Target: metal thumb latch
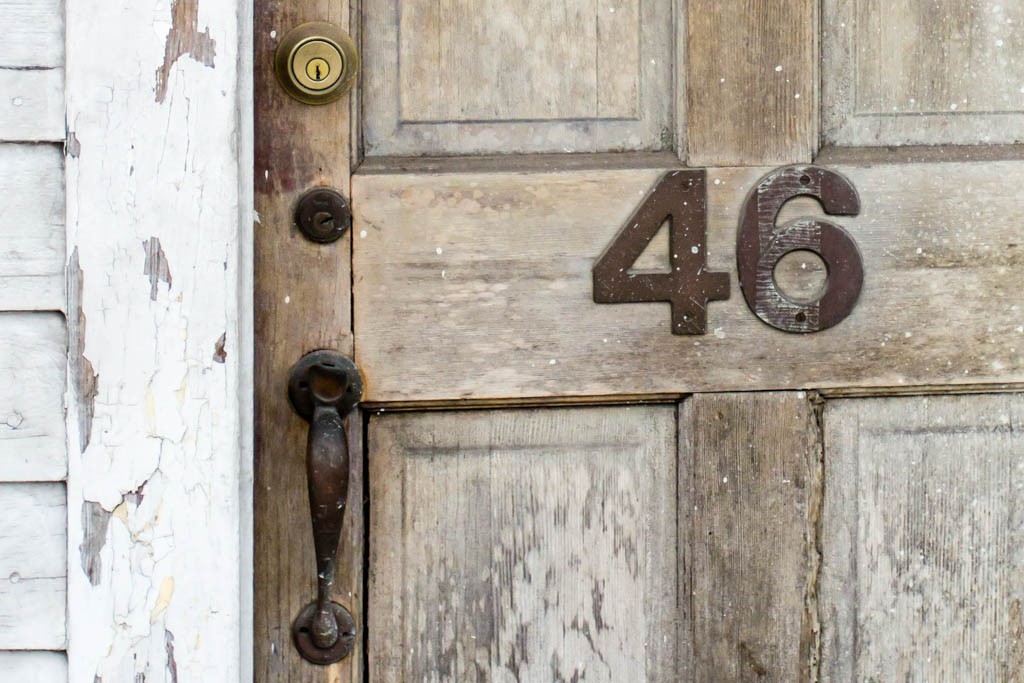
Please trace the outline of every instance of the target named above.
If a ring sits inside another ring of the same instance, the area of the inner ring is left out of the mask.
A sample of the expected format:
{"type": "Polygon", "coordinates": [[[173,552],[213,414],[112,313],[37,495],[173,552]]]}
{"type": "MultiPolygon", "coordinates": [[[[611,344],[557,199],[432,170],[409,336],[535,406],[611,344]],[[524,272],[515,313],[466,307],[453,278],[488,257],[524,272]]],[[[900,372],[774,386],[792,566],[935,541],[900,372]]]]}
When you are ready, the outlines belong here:
{"type": "Polygon", "coordinates": [[[290,371],[288,386],[289,400],[296,413],[309,423],[307,446],[307,477],[317,570],[317,599],[301,610],[293,625],[293,637],[296,648],[305,659],[316,664],[331,664],[351,654],[355,640],[355,621],[348,609],[331,600],[340,537],[347,499],[349,479],[349,456],[344,419],[360,401],[362,390],[362,378],[355,364],[345,356],[331,351],[315,351],[303,357],[290,371]]]}

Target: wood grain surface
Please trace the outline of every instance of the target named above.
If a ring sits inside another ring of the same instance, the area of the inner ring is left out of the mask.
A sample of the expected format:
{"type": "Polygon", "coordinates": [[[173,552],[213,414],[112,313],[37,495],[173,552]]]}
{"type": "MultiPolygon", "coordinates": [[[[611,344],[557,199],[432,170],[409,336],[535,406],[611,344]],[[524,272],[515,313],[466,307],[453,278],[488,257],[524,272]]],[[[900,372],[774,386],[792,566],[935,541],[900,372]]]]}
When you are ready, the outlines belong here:
{"type": "MultiPolygon", "coordinates": [[[[315,596],[316,577],[305,468],[307,424],[292,412],[286,394],[287,371],[307,352],[322,348],[352,354],[350,311],[350,237],[329,245],[317,245],[306,240],[293,224],[294,203],[307,188],[328,185],[348,197],[350,157],[350,96],[325,106],[303,105],[289,98],[279,86],[272,65],[274,49],[288,30],[306,21],[327,21],[349,28],[349,3],[324,0],[259,0],[255,15],[255,199],[258,218],[255,228],[255,407],[256,457],[254,490],[255,520],[255,679],[261,683],[361,681],[361,656],[354,656],[328,668],[306,663],[292,646],[290,628],[295,615],[315,596]]],[[[336,580],[336,600],[355,614],[358,633],[362,634],[362,586],[361,426],[358,414],[348,421],[352,456],[351,502],[346,512],[336,580]]]]}
{"type": "Polygon", "coordinates": [[[63,479],[67,471],[67,454],[63,399],[66,385],[66,368],[67,338],[64,322],[60,314],[18,313],[0,313],[0,375],[5,379],[0,385],[0,481],[54,481],[63,479]]]}
{"type": "MultiPolygon", "coordinates": [[[[733,299],[708,306],[710,335],[692,337],[672,336],[665,304],[600,305],[593,303],[591,267],[661,173],[662,169],[517,173],[358,174],[354,177],[356,357],[367,378],[367,399],[374,402],[445,401],[667,394],[703,391],[992,384],[1024,382],[1024,295],[1020,230],[1024,215],[1017,188],[1024,177],[1024,161],[835,166],[856,185],[863,203],[859,217],[839,219],[861,249],[866,276],[862,294],[850,317],[829,331],[793,336],[765,326],[747,308],[739,294],[734,262],[738,214],[748,192],[768,169],[710,169],[708,173],[708,269],[733,271],[733,299]]],[[[815,201],[797,199],[783,210],[782,220],[821,213],[815,201]]]]}
{"type": "Polygon", "coordinates": [[[689,166],[777,165],[810,161],[817,149],[818,17],[817,3],[812,0],[745,0],[741,2],[721,2],[717,0],[691,0],[687,3],[686,118],[687,157],[689,166]]]}
{"type": "Polygon", "coordinates": [[[1024,492],[1024,397],[1018,394],[829,401],[825,414],[826,444],[826,481],[822,528],[823,566],[821,592],[824,681],[1020,681],[1024,675],[1024,514],[1020,501],[1024,492]]]}
{"type": "Polygon", "coordinates": [[[0,100],[0,141],[63,141],[65,136],[64,75],[63,68],[19,69],[0,68],[0,91],[5,95],[0,100]]]}
{"type": "Polygon", "coordinates": [[[675,681],[674,615],[676,600],[675,486],[676,482],[675,408],[670,406],[420,413],[372,416],[369,436],[371,509],[369,680],[393,683],[431,681],[675,681]]]}
{"type": "Polygon", "coordinates": [[[0,517],[0,650],[63,650],[66,639],[67,509],[64,485],[59,483],[0,483],[0,509],[16,512],[0,517]]]}
{"type": "Polygon", "coordinates": [[[55,145],[15,144],[0,144],[0,194],[3,198],[3,208],[0,212],[0,310],[63,310],[65,306],[64,267],[66,253],[63,160],[60,148],[55,145]]]}
{"type": "Polygon", "coordinates": [[[472,3],[440,3],[415,0],[399,3],[388,0],[363,1],[364,116],[363,141],[367,156],[402,155],[502,154],[673,149],[674,118],[677,109],[673,84],[676,27],[672,0],[614,0],[598,3],[587,0],[484,0],[472,3]]]}
{"type": "Polygon", "coordinates": [[[679,510],[680,538],[689,537],[689,550],[680,561],[681,649],[692,657],[686,681],[772,681],[782,682],[815,680],[818,627],[816,599],[818,559],[817,530],[822,490],[822,445],[812,399],[801,391],[784,393],[704,394],[690,398],[680,407],[680,465],[679,510]]]}
{"type": "Polygon", "coordinates": [[[1015,2],[964,2],[960,0],[920,0],[892,4],[883,0],[826,0],[823,4],[823,138],[831,144],[874,146],[915,145],[986,145],[1024,142],[1024,34],[1019,28],[1024,21],[1024,6],[1015,2]]]}
{"type": "Polygon", "coordinates": [[[0,23],[5,29],[5,38],[0,45],[0,67],[61,67],[64,62],[64,21],[63,2],[59,0],[5,0],[0,6],[0,23]]]}
{"type": "Polygon", "coordinates": [[[14,651],[12,652],[0,652],[0,676],[5,680],[15,681],[19,683],[62,683],[67,680],[68,674],[67,659],[65,654],[61,652],[41,651],[14,651]]]}

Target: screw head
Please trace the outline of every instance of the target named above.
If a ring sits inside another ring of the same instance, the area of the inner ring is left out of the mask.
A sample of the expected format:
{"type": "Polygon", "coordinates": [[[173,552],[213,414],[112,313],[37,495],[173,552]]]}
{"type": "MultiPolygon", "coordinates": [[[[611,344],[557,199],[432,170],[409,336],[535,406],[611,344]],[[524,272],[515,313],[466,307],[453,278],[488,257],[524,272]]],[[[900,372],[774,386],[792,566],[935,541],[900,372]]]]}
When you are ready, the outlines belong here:
{"type": "Polygon", "coordinates": [[[326,244],[338,240],[348,228],[351,222],[351,212],[347,201],[337,192],[328,188],[316,188],[303,194],[297,204],[295,214],[295,224],[306,238],[317,243],[326,244]]]}

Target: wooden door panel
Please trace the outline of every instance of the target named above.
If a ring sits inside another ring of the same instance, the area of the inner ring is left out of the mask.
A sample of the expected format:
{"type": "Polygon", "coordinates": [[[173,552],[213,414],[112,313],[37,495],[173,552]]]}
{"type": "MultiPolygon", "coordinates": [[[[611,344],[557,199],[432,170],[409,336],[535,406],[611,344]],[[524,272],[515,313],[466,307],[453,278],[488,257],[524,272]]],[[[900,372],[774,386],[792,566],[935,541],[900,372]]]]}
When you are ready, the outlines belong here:
{"type": "Polygon", "coordinates": [[[1017,2],[979,3],[956,0],[916,0],[912,2],[888,2],[884,0],[825,0],[823,30],[823,115],[826,140],[831,144],[864,146],[1021,143],[1024,139],[1024,60],[1019,59],[1024,47],[1024,6],[1017,2]]]}
{"type": "Polygon", "coordinates": [[[1013,681],[1024,671],[1024,479],[1024,395],[990,395],[847,400],[830,401],[825,414],[827,457],[822,536],[823,564],[821,588],[823,643],[822,672],[826,680],[1013,681]]]}
{"type": "MultiPolygon", "coordinates": [[[[1024,380],[1020,277],[1024,257],[1020,237],[1024,208],[1019,197],[1024,161],[834,166],[857,186],[864,204],[860,216],[840,219],[863,253],[866,284],[852,315],[835,328],[816,334],[792,335],[765,326],[747,309],[733,275],[732,299],[708,306],[708,336],[673,336],[667,304],[598,305],[593,302],[591,267],[662,172],[658,169],[468,173],[357,173],[353,179],[355,203],[354,274],[356,353],[368,381],[366,399],[381,402],[438,401],[669,394],[700,391],[1014,383],[1024,380]]],[[[733,271],[738,215],[747,192],[768,169],[736,168],[708,170],[708,269],[733,271]]],[[[812,202],[788,206],[783,216],[820,215],[820,207],[812,202]]]]}
{"type": "Polygon", "coordinates": [[[582,0],[552,3],[547,0],[478,0],[474,2],[367,0],[364,4],[364,146],[367,156],[396,155],[655,150],[672,148],[674,109],[674,0],[614,0],[598,3],[582,0]]]}
{"type": "Polygon", "coordinates": [[[676,435],[674,406],[655,406],[393,414],[371,418],[369,433],[371,518],[369,646],[370,680],[390,683],[432,681],[668,681],[674,679],[676,579],[676,435]]]}
{"type": "Polygon", "coordinates": [[[822,446],[814,401],[801,391],[788,393],[704,394],[687,399],[680,410],[680,491],[678,503],[680,530],[681,680],[693,683],[743,681],[812,681],[817,649],[816,576],[818,563],[817,528],[821,502],[822,446]]]}

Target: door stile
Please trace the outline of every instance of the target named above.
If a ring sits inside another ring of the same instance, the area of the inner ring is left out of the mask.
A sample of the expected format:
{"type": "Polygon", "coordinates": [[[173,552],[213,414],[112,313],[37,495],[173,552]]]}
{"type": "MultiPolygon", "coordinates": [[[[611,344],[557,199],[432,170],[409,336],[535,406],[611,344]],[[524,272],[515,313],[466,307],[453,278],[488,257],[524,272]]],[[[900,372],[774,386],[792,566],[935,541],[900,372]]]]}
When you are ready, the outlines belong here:
{"type": "Polygon", "coordinates": [[[689,166],[774,166],[792,163],[809,163],[815,156],[819,143],[819,2],[815,0],[759,0],[725,3],[715,0],[690,0],[687,10],[686,113],[686,135],[684,141],[689,166]]]}
{"type": "Polygon", "coordinates": [[[820,513],[823,490],[824,457],[819,398],[804,392],[765,392],[733,394],[696,394],[682,404],[679,411],[680,543],[690,542],[681,548],[686,566],[680,566],[680,653],[691,653],[691,662],[682,662],[685,681],[816,681],[819,656],[818,590],[820,513]],[[689,583],[689,605],[682,590],[689,583]]]}
{"type": "Polygon", "coordinates": [[[255,167],[256,220],[254,258],[255,296],[255,471],[254,494],[255,555],[254,602],[255,679],[261,683],[361,681],[363,544],[362,471],[362,416],[354,412],[347,420],[351,459],[350,502],[345,513],[335,584],[335,601],[349,609],[355,618],[357,639],[354,655],[326,668],[305,662],[292,645],[292,620],[316,593],[316,564],[314,560],[305,465],[307,424],[292,411],[286,390],[289,369],[307,352],[327,348],[351,357],[353,350],[351,323],[351,240],[348,233],[335,243],[318,245],[301,236],[292,218],[299,195],[317,186],[330,187],[349,199],[352,131],[350,96],[330,104],[315,106],[292,101],[276,80],[273,62],[278,43],[289,30],[305,22],[324,21],[348,29],[351,6],[344,0],[256,0],[254,21],[255,167]]]}

